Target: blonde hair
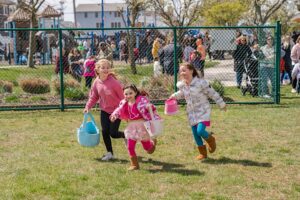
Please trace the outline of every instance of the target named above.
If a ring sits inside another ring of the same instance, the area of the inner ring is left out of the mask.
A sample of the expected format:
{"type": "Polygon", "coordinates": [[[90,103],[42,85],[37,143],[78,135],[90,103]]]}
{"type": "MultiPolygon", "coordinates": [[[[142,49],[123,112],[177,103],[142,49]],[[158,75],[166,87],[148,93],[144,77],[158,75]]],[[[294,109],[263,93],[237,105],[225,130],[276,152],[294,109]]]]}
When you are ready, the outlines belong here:
{"type": "MultiPolygon", "coordinates": [[[[95,68],[95,72],[97,76],[99,76],[99,72],[98,71],[101,66],[106,63],[109,67],[111,70],[112,68],[112,66],[110,61],[106,59],[100,59],[97,63],[96,61],[95,68]]],[[[114,72],[110,72],[109,75],[112,75],[116,80],[117,78],[117,77],[115,73],[114,72]]]]}

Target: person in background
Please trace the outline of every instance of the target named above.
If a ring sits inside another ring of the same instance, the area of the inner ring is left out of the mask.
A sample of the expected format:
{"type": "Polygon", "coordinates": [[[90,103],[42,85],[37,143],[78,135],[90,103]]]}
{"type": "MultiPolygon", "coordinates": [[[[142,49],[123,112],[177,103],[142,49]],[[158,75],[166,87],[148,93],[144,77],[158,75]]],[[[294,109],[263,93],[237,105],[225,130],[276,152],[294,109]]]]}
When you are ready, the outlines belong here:
{"type": "Polygon", "coordinates": [[[79,50],[75,48],[73,48],[69,55],[69,61],[71,68],[71,73],[72,77],[78,81],[80,83],[82,78],[83,70],[83,64],[84,60],[83,60],[79,50]]]}
{"type": "Polygon", "coordinates": [[[83,67],[84,65],[84,71],[83,75],[85,78],[85,85],[87,88],[91,88],[92,80],[95,76],[95,66],[96,60],[95,62],[95,57],[96,56],[92,55],[91,56],[90,55],[86,61],[85,60],[83,67]]]}
{"type": "Polygon", "coordinates": [[[109,118],[111,114],[118,106],[120,102],[124,97],[121,83],[117,80],[115,74],[111,72],[111,61],[104,59],[100,59],[96,64],[95,68],[95,72],[97,76],[95,80],[92,85],[90,92],[89,97],[84,110],[85,113],[90,111],[91,108],[98,102],[100,110],[100,118],[102,130],[102,134],[104,142],[107,152],[100,160],[106,161],[110,160],[114,158],[114,154],[112,146],[111,138],[125,138],[124,133],[119,131],[119,127],[121,122],[122,121],[118,119],[113,122],[111,122],[109,118]]]}
{"type": "Polygon", "coordinates": [[[292,67],[293,67],[292,65],[291,54],[291,50],[294,44],[293,43],[289,35],[285,35],[285,37],[283,39],[282,45],[281,49],[285,51],[285,55],[283,57],[284,64],[283,73],[281,77],[281,83],[283,80],[285,72],[286,73],[288,74],[290,81],[290,83],[292,83],[292,79],[291,75],[292,67]]]}
{"type": "MultiPolygon", "coordinates": [[[[62,48],[62,59],[63,73],[66,74],[70,73],[70,68],[68,58],[69,52],[64,48],[62,48]]],[[[55,63],[55,73],[58,74],[60,73],[60,59],[61,61],[59,54],[59,52],[57,52],[55,63]]]]}
{"type": "Polygon", "coordinates": [[[200,53],[201,59],[200,63],[200,67],[199,69],[201,74],[199,75],[202,77],[204,77],[204,69],[205,65],[206,53],[206,49],[204,45],[203,44],[203,38],[201,37],[199,38],[198,38],[196,42],[197,48],[196,50],[200,53]]]}
{"type": "MultiPolygon", "coordinates": [[[[299,64],[300,58],[300,35],[299,35],[294,46],[292,47],[291,54],[292,66],[294,67],[298,62],[299,64]]],[[[296,87],[295,89],[296,84],[296,80],[294,79],[292,79],[292,88],[291,92],[294,93],[296,93],[296,87]]]]}
{"type": "Polygon", "coordinates": [[[111,64],[110,64],[112,68],[113,66],[113,53],[111,49],[110,45],[109,45],[104,42],[100,42],[99,46],[99,50],[98,54],[96,58],[98,60],[104,59],[109,60],[111,64]]]}
{"type": "Polygon", "coordinates": [[[275,52],[273,44],[273,40],[271,36],[267,36],[267,44],[261,47],[260,49],[263,55],[262,54],[263,59],[260,62],[260,73],[261,85],[259,89],[259,95],[264,98],[271,98],[272,95],[274,95],[275,87],[274,67],[275,61],[275,52]],[[271,91],[269,91],[268,84],[269,79],[271,83],[271,91]]]}
{"type": "Polygon", "coordinates": [[[245,36],[241,36],[241,37],[237,39],[237,47],[235,51],[234,52],[233,57],[235,62],[234,66],[234,70],[236,73],[236,79],[237,87],[240,88],[242,83],[243,75],[243,74],[245,71],[245,67],[247,60],[251,58],[252,52],[252,51],[249,45],[248,44],[247,39],[245,36]]]}

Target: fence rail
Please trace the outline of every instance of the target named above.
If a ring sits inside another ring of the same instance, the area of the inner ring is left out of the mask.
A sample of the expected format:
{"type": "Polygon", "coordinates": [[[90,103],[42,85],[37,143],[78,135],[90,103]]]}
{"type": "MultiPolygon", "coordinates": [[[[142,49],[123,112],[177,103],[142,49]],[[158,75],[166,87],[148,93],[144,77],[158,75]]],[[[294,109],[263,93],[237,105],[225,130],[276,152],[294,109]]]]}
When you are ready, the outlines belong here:
{"type": "Polygon", "coordinates": [[[181,62],[190,62],[196,67],[200,75],[210,82],[211,86],[222,95],[225,101],[230,104],[255,104],[280,103],[279,65],[280,59],[280,22],[274,26],[208,27],[160,27],[138,28],[117,28],[93,29],[89,28],[65,29],[28,29],[24,28],[6,29],[0,29],[0,72],[0,111],[11,110],[66,109],[83,107],[87,99],[91,81],[95,79],[92,74],[86,73],[93,62],[88,61],[105,58],[110,60],[119,79],[123,84],[134,83],[148,92],[152,101],[157,104],[162,104],[176,89],[176,83],[178,79],[178,70],[181,62]]]}

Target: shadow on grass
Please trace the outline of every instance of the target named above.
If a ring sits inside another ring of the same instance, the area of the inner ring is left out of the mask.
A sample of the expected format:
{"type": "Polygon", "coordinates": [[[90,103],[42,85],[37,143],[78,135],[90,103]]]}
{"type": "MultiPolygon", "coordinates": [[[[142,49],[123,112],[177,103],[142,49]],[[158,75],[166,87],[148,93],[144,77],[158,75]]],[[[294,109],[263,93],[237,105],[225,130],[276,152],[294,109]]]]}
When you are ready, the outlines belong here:
{"type": "Polygon", "coordinates": [[[258,162],[250,160],[244,159],[238,160],[240,159],[233,159],[225,157],[222,157],[218,159],[209,158],[201,162],[211,164],[221,165],[228,164],[239,164],[245,166],[249,166],[266,167],[272,167],[272,164],[267,162],[258,162]]]}
{"type": "Polygon", "coordinates": [[[153,168],[152,166],[148,171],[152,173],[162,173],[160,172],[175,173],[180,174],[184,176],[203,176],[204,174],[205,173],[197,170],[187,169],[181,168],[186,166],[181,164],[175,163],[170,163],[158,161],[150,159],[146,160],[139,159],[139,162],[144,163],[149,163],[153,164],[153,168]]]}
{"type": "Polygon", "coordinates": [[[100,159],[102,158],[95,158],[93,159],[99,162],[108,163],[106,162],[114,163],[118,163],[122,164],[129,163],[129,160],[122,159],[116,158],[112,159],[108,161],[104,161],[100,159]]]}
{"type": "MultiPolygon", "coordinates": [[[[153,165],[148,171],[152,173],[164,172],[171,173],[175,173],[180,174],[184,176],[201,176],[205,173],[197,170],[184,169],[185,165],[180,164],[176,163],[170,163],[152,160],[153,159],[147,159],[143,157],[138,156],[138,159],[139,163],[149,163],[153,165]]],[[[115,158],[109,161],[102,161],[101,158],[96,158],[94,160],[99,161],[97,162],[108,163],[106,162],[114,163],[125,164],[129,163],[129,160],[115,158]]]]}

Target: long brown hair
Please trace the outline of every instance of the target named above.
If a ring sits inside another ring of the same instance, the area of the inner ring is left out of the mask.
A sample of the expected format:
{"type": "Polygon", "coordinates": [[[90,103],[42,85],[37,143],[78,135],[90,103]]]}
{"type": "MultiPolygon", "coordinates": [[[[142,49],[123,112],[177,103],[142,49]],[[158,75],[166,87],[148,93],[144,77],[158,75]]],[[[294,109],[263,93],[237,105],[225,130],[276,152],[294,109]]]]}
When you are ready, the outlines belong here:
{"type": "Polygon", "coordinates": [[[194,77],[198,77],[199,78],[200,77],[196,69],[193,65],[194,64],[188,63],[182,63],[181,62],[180,67],[183,66],[192,71],[193,71],[192,76],[194,77]]]}
{"type": "Polygon", "coordinates": [[[143,90],[139,90],[136,86],[135,84],[131,84],[129,85],[128,85],[123,88],[123,91],[127,89],[129,89],[133,90],[136,94],[135,98],[137,98],[139,95],[144,96],[148,96],[148,93],[147,92],[143,90]]]}

